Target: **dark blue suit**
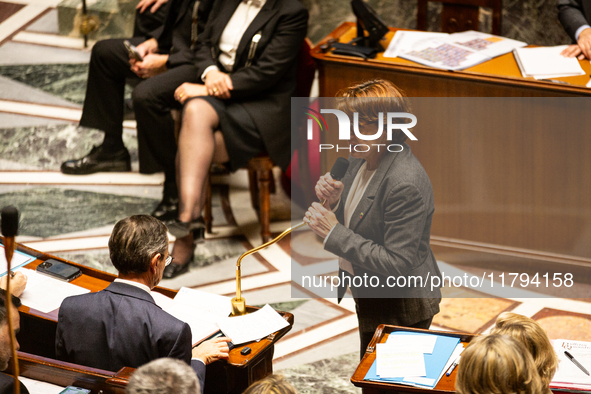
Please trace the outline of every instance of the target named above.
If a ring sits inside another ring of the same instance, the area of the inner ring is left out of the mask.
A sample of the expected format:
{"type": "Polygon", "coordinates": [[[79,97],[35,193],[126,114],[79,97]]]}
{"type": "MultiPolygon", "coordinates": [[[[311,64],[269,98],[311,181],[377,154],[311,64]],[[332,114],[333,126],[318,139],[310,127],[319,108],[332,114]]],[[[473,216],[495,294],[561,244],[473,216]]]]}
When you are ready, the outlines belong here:
{"type": "Polygon", "coordinates": [[[161,309],[147,292],[139,288],[123,283],[113,282],[103,291],[66,298],[60,307],[56,335],[56,354],[58,359],[65,361],[110,371],[117,371],[123,367],[131,367],[136,368],[153,360],[164,357],[176,358],[191,364],[197,374],[202,388],[205,376],[205,365],[198,361],[191,362],[192,340],[190,327],[161,309]]]}
{"type": "MultiPolygon", "coordinates": [[[[13,394],[14,390],[14,380],[13,376],[4,373],[0,373],[0,394],[13,394]]],[[[29,394],[27,388],[20,381],[20,394],[29,394]]]]}

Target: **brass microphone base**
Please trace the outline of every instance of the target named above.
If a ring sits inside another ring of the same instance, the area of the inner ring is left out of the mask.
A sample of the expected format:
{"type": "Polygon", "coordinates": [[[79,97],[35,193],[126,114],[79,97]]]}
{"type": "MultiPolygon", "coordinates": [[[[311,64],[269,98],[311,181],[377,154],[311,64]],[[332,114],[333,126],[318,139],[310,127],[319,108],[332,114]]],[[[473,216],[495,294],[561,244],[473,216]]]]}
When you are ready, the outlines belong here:
{"type": "Polygon", "coordinates": [[[238,298],[232,298],[231,302],[232,306],[232,316],[238,316],[245,315],[246,313],[246,304],[245,299],[241,297],[242,298],[236,299],[238,298]]]}

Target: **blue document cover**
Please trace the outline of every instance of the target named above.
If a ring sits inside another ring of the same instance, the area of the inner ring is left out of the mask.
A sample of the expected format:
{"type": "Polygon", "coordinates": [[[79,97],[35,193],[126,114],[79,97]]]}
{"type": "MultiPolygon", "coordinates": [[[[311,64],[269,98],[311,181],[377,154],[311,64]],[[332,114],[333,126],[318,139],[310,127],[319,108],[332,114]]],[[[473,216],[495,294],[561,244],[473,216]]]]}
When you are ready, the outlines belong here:
{"type": "Polygon", "coordinates": [[[423,387],[434,388],[438,381],[440,375],[446,364],[460,340],[459,338],[432,334],[427,334],[414,332],[398,331],[390,334],[388,340],[394,336],[404,335],[407,336],[436,336],[437,338],[432,354],[424,354],[426,374],[426,376],[417,379],[409,378],[380,378],[376,373],[376,367],[377,361],[376,359],[363,380],[404,384],[408,384],[423,387]],[[426,384],[425,378],[434,380],[432,384],[426,384]]]}

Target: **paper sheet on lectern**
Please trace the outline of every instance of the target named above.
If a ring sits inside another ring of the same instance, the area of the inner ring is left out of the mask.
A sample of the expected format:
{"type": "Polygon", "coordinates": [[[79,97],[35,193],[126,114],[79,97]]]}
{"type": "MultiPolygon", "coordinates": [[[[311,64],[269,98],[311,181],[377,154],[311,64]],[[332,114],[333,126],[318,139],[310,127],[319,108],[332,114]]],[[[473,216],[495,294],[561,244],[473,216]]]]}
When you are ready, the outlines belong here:
{"type": "Polygon", "coordinates": [[[289,324],[283,317],[267,304],[262,308],[256,312],[241,316],[227,318],[219,320],[218,324],[221,330],[227,337],[231,338],[233,343],[236,345],[261,339],[289,325],[289,324]]]}
{"type": "Polygon", "coordinates": [[[25,268],[20,268],[14,272],[22,272],[27,278],[27,284],[25,290],[20,298],[23,304],[29,307],[40,311],[44,313],[48,313],[60,307],[64,299],[71,296],[89,293],[90,290],[38,273],[36,271],[25,268]]]}
{"type": "MultiPolygon", "coordinates": [[[[11,261],[11,265],[12,271],[22,266],[27,264],[37,258],[26,254],[19,251],[15,251],[11,261]]],[[[0,277],[6,275],[7,269],[7,263],[5,255],[5,250],[4,245],[0,245],[0,277]]]]}

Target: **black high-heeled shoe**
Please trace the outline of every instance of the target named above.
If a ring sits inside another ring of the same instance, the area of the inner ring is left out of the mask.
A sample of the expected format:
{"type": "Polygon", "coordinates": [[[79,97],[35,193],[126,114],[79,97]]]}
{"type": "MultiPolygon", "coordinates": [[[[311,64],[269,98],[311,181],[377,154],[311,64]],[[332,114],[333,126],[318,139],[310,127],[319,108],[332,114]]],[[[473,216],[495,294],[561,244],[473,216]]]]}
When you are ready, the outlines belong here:
{"type": "Polygon", "coordinates": [[[194,236],[192,241],[193,247],[190,258],[187,262],[179,264],[172,263],[166,267],[163,273],[163,278],[170,279],[183,274],[189,271],[190,264],[194,261],[194,255],[197,245],[204,242],[205,231],[205,227],[201,227],[190,230],[190,234],[194,236]]]}
{"type": "MultiPolygon", "coordinates": [[[[197,232],[197,235],[200,235],[202,239],[204,236],[204,231],[206,226],[203,217],[200,217],[189,222],[183,222],[176,219],[167,223],[168,231],[177,238],[183,238],[191,234],[191,232],[198,230],[203,230],[201,233],[197,232]]],[[[194,232],[194,240],[196,234],[194,232]]]]}

